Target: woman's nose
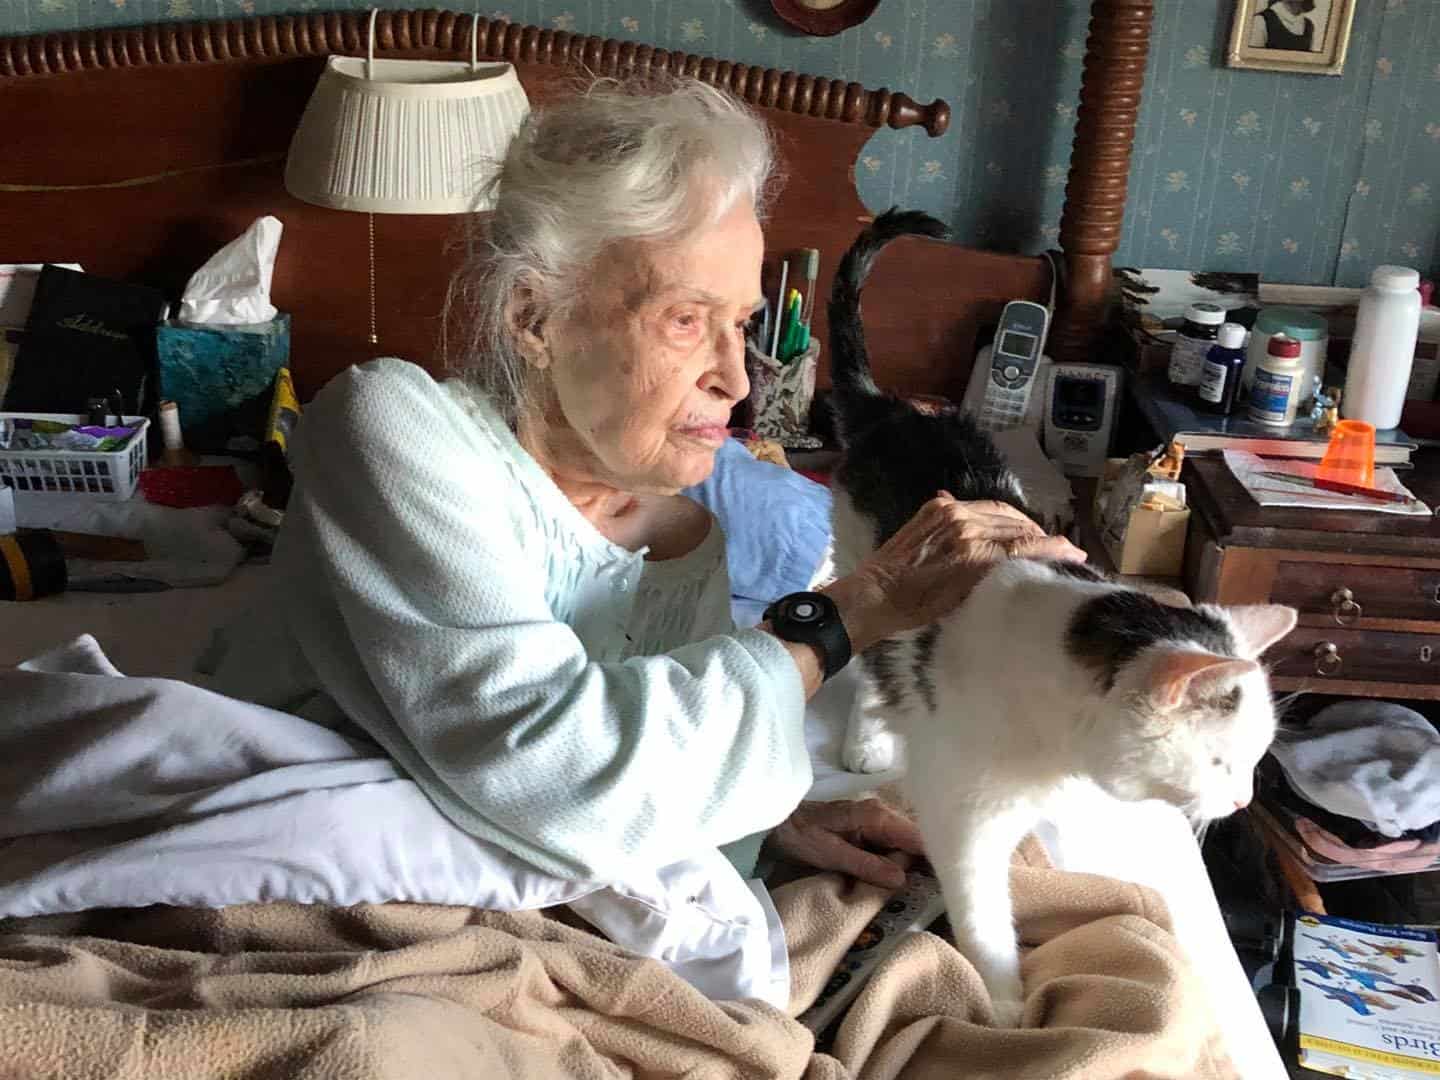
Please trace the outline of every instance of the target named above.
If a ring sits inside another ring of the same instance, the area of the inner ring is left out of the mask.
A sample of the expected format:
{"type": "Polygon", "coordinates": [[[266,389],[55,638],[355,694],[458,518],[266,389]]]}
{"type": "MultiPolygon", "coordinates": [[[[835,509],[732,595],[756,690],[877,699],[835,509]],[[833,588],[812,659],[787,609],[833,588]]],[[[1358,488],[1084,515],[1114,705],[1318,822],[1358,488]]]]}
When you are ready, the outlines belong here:
{"type": "Polygon", "coordinates": [[[712,362],[707,370],[701,385],[706,391],[725,398],[734,403],[746,398],[749,390],[749,382],[745,366],[745,342],[743,334],[731,331],[717,335],[712,362]]]}

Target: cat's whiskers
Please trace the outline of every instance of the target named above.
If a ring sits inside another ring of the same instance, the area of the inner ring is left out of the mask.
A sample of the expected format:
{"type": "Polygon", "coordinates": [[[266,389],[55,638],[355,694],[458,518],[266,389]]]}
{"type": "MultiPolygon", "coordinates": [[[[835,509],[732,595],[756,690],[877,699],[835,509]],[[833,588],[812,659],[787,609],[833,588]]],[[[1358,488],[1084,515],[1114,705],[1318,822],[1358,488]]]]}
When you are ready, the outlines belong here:
{"type": "Polygon", "coordinates": [[[1296,691],[1283,696],[1274,702],[1274,707],[1276,718],[1276,738],[1288,737],[1300,734],[1304,730],[1303,721],[1295,721],[1288,715],[1289,711],[1304,694],[1304,691],[1296,691]]]}

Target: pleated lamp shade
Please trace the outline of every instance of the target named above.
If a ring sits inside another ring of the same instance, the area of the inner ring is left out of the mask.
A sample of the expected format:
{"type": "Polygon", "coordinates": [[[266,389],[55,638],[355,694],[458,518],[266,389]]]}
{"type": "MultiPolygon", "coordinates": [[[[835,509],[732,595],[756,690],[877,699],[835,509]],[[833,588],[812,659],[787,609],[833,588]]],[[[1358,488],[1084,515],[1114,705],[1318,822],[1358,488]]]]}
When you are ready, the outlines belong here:
{"type": "Polygon", "coordinates": [[[498,164],[528,110],[528,100],[513,67],[507,63],[389,60],[330,56],[292,140],[285,168],[285,189],[303,201],[335,209],[386,214],[455,214],[490,208],[478,198],[483,184],[498,164]]]}

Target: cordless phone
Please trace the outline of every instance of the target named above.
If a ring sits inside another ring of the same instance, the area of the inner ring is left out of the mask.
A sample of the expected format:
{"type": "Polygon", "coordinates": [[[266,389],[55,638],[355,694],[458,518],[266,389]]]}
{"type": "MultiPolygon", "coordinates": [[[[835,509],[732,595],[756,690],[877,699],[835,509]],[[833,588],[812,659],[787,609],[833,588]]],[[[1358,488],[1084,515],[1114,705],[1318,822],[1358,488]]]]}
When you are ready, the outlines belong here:
{"type": "Polygon", "coordinates": [[[962,407],[973,416],[982,430],[994,432],[1022,425],[1034,418],[1031,403],[1036,384],[1041,381],[1043,354],[1050,316],[1046,306],[1027,300],[1014,300],[1005,304],[993,343],[982,349],[977,355],[962,407]]]}

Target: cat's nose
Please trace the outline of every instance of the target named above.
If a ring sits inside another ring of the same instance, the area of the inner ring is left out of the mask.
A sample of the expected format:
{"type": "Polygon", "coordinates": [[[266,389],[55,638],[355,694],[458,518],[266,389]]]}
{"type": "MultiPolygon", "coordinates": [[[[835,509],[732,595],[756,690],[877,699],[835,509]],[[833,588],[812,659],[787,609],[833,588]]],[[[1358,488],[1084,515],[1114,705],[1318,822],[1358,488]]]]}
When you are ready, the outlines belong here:
{"type": "Polygon", "coordinates": [[[1245,809],[1248,805],[1250,800],[1248,797],[1242,800],[1234,800],[1234,807],[1237,811],[1245,809]]]}

